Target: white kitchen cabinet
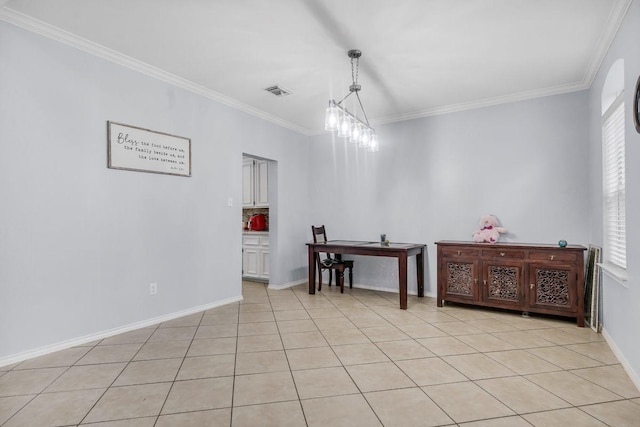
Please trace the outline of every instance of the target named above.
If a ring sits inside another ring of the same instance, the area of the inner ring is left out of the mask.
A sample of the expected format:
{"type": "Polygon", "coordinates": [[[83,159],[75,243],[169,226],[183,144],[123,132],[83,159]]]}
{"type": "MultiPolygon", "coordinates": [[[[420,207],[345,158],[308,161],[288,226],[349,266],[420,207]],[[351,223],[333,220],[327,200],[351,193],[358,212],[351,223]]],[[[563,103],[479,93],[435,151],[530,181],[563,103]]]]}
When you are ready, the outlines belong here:
{"type": "Polygon", "coordinates": [[[255,180],[254,181],[254,199],[256,207],[269,207],[268,192],[268,162],[264,160],[255,160],[254,169],[255,180]]]}
{"type": "Polygon", "coordinates": [[[260,273],[260,277],[263,278],[268,279],[269,275],[269,257],[268,240],[266,248],[263,247],[259,253],[260,258],[260,262],[259,264],[261,269],[260,273]]]}
{"type": "Polygon", "coordinates": [[[254,232],[252,233],[243,233],[243,277],[261,279],[269,279],[269,237],[267,233],[260,233],[254,232]]]}
{"type": "Polygon", "coordinates": [[[253,196],[254,188],[254,164],[252,159],[244,159],[242,167],[242,203],[243,207],[254,207],[254,200],[253,196]]]}
{"type": "Polygon", "coordinates": [[[268,161],[246,158],[243,160],[242,177],[243,186],[242,199],[243,207],[269,207],[268,194],[268,161]]]}

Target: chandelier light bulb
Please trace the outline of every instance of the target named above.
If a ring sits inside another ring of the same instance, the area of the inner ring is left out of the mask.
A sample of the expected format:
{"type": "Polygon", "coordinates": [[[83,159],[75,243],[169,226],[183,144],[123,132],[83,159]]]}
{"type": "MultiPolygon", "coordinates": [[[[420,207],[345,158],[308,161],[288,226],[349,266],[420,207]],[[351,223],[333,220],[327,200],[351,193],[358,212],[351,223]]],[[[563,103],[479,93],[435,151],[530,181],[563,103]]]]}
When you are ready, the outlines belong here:
{"type": "Polygon", "coordinates": [[[379,147],[377,133],[376,135],[373,131],[370,140],[370,142],[368,147],[368,151],[373,152],[377,152],[379,151],[379,147]]]}
{"type": "Polygon", "coordinates": [[[352,124],[350,140],[353,143],[360,143],[360,142],[362,138],[362,126],[359,122],[356,121],[352,124]]]}
{"type": "Polygon", "coordinates": [[[363,130],[361,139],[359,143],[361,147],[368,148],[370,144],[370,137],[371,133],[369,129],[368,128],[363,130]]]}
{"type": "Polygon", "coordinates": [[[347,138],[350,136],[351,128],[351,120],[348,113],[344,112],[340,115],[340,119],[338,127],[338,136],[343,138],[347,138]]]}
{"type": "Polygon", "coordinates": [[[339,118],[338,113],[338,109],[332,101],[330,101],[328,106],[326,110],[325,119],[325,131],[334,131],[338,129],[338,124],[339,118]]]}

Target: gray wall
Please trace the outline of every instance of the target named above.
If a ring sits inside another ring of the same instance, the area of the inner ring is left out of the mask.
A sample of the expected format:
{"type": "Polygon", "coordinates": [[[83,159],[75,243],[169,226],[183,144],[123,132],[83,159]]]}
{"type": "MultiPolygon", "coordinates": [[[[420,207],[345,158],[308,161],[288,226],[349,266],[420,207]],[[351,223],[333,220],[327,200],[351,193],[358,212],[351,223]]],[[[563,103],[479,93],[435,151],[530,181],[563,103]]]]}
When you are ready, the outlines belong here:
{"type": "Polygon", "coordinates": [[[241,164],[243,151],[274,160],[274,211],[278,212],[272,232],[272,281],[276,286],[304,278],[307,204],[306,137],[186,91],[0,21],[0,221],[0,358],[217,302],[241,297],[241,164]],[[193,176],[189,178],[108,169],[106,155],[106,120],[110,120],[192,138],[193,176]],[[158,282],[158,295],[149,297],[150,282],[158,282]],[[228,197],[234,198],[234,207],[227,207],[228,197]]]}
{"type": "MultiPolygon", "coordinates": [[[[353,238],[377,240],[384,231],[390,240],[428,244],[426,293],[436,293],[435,240],[471,240],[471,233],[478,229],[480,217],[485,214],[495,214],[510,233],[501,237],[503,241],[554,243],[561,239],[584,245],[589,244],[588,191],[588,166],[587,91],[573,93],[404,122],[379,127],[381,150],[374,154],[358,151],[349,143],[324,135],[313,138],[314,178],[311,192],[316,195],[313,216],[315,223],[325,223],[332,237],[348,236],[353,238]]],[[[354,282],[381,288],[397,288],[397,268],[394,261],[359,258],[354,274],[354,282]]],[[[410,277],[409,290],[416,292],[416,278],[410,277]]]]}
{"type": "Polygon", "coordinates": [[[640,51],[637,44],[640,39],[640,2],[635,1],[631,5],[620,31],[605,58],[590,90],[589,103],[589,128],[590,138],[589,151],[590,157],[589,168],[591,172],[589,181],[591,198],[589,204],[591,239],[597,245],[603,246],[602,164],[601,109],[601,95],[605,79],[612,64],[618,59],[623,58],[625,79],[624,87],[625,107],[628,112],[625,119],[626,157],[626,215],[627,237],[627,265],[628,283],[623,285],[606,274],[603,275],[602,288],[603,298],[602,317],[603,329],[614,349],[627,367],[634,370],[636,384],[640,384],[640,342],[638,338],[640,331],[640,312],[638,305],[640,298],[640,267],[637,263],[640,258],[640,167],[640,136],[634,128],[631,113],[636,82],[640,75],[640,51]]]}

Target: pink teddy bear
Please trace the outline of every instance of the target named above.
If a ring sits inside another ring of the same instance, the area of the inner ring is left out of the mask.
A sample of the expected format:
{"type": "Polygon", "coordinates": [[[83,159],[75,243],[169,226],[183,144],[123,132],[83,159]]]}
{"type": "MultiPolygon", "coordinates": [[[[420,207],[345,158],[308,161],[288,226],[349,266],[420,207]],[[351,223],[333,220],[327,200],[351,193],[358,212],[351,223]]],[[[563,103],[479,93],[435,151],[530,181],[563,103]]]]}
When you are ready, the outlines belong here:
{"type": "Polygon", "coordinates": [[[498,241],[501,233],[506,233],[509,231],[507,229],[502,227],[498,227],[498,222],[497,218],[493,215],[486,215],[481,218],[480,225],[481,229],[474,232],[472,236],[475,242],[483,242],[494,243],[498,241]]]}

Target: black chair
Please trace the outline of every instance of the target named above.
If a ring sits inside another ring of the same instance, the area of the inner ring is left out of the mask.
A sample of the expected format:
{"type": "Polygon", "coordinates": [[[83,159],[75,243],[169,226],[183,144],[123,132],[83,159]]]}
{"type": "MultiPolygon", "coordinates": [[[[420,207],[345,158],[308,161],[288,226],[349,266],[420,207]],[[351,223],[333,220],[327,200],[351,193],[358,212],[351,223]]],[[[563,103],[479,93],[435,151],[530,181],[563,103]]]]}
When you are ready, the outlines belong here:
{"type": "MultiPolygon", "coordinates": [[[[341,293],[344,293],[344,272],[347,268],[349,272],[349,288],[352,288],[352,271],[354,263],[352,260],[343,260],[338,257],[333,257],[331,253],[326,253],[324,258],[321,257],[321,253],[316,253],[316,260],[318,275],[318,291],[321,291],[322,283],[322,274],[324,270],[329,270],[329,286],[333,285],[332,284],[333,271],[335,270],[336,274],[336,283],[340,285],[341,293]]],[[[314,243],[323,242],[327,241],[325,226],[323,225],[319,227],[312,226],[312,231],[314,243]]]]}

